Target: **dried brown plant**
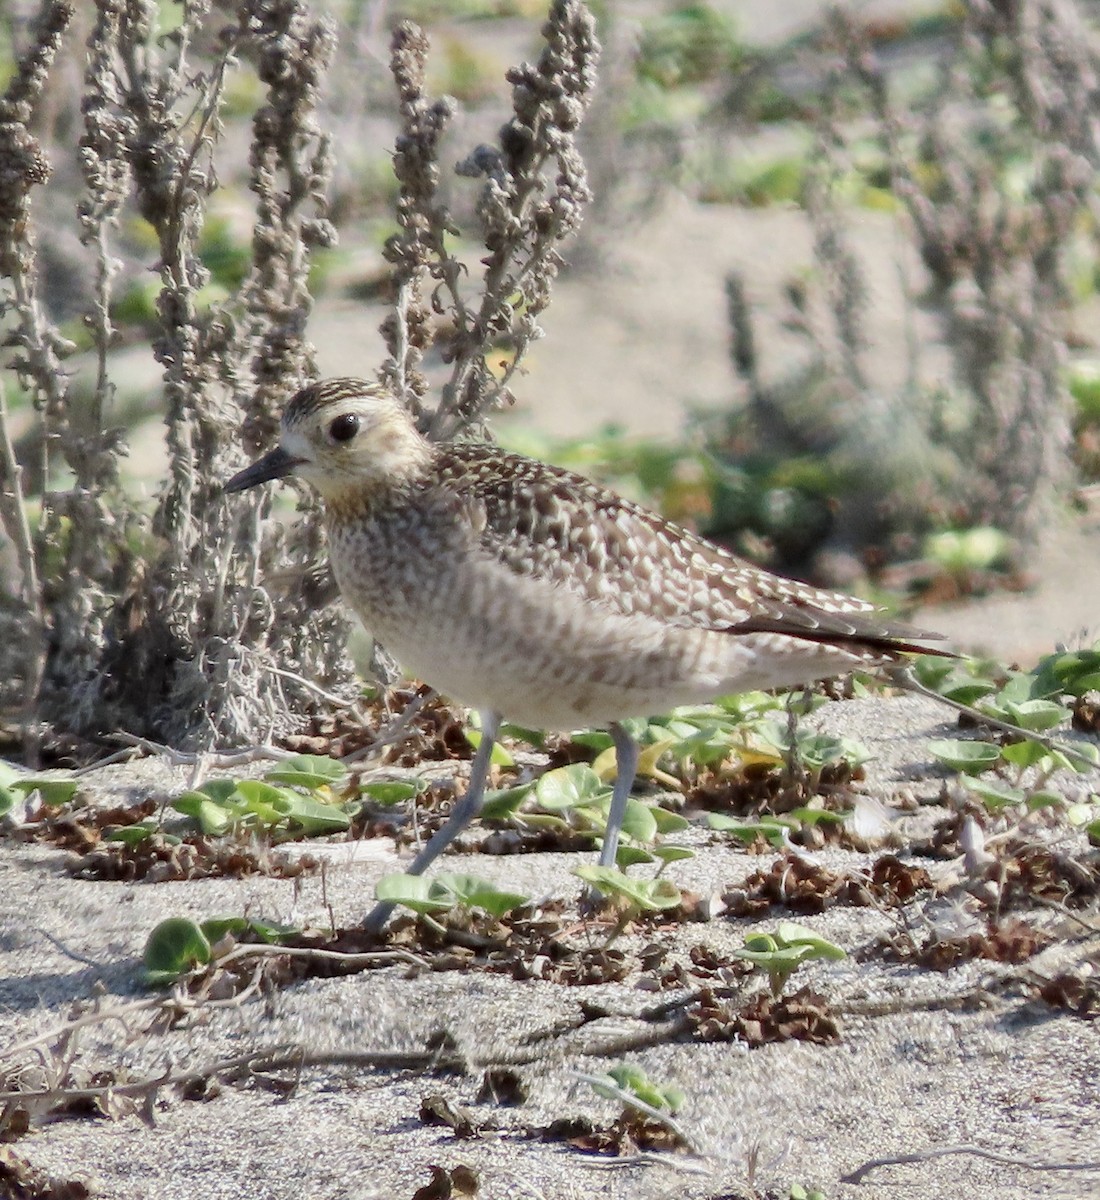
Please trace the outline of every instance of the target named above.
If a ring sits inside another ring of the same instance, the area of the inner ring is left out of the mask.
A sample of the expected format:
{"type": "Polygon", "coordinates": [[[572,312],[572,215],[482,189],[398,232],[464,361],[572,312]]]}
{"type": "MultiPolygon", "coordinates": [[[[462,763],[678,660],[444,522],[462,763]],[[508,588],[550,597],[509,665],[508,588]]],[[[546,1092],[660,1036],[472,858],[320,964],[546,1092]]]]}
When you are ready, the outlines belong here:
{"type": "Polygon", "coordinates": [[[395,169],[401,188],[398,210],[400,232],[387,243],[387,256],[394,265],[398,295],[396,311],[382,328],[390,354],[382,375],[405,397],[434,437],[445,438],[481,422],[489,410],[512,402],[508,386],[531,342],[542,334],[536,321],[549,302],[552,283],[561,265],[559,245],[577,231],[590,194],[575,136],[594,93],[599,49],[592,15],[580,0],[553,0],[543,32],[545,46],[537,62],[509,70],[514,116],[501,128],[498,145],[480,145],[455,168],[460,176],[484,180],[476,207],[485,254],[477,293],[471,296],[466,282],[467,268],[446,243],[459,233],[439,192],[439,141],[453,114],[453,100],[427,98],[424,81],[428,44],[423,32],[406,21],[394,33],[391,64],[400,97],[402,128],[396,144],[395,169]],[[452,368],[438,407],[428,415],[421,404],[427,385],[419,367],[427,348],[434,344],[452,368]],[[495,351],[504,351],[496,373],[487,358],[495,351]]]}
{"type": "Polygon", "coordinates": [[[895,79],[882,67],[858,12],[834,10],[817,40],[805,73],[821,80],[813,152],[806,166],[803,204],[814,239],[814,276],[790,287],[790,325],[805,335],[809,358],[785,379],[761,380],[743,281],[728,284],[734,367],[745,386],[758,448],[781,457],[812,454],[853,482],[816,531],[806,519],[788,565],[805,562],[826,536],[845,551],[875,543],[913,552],[915,536],[944,523],[993,526],[1008,533],[1023,554],[1042,531],[1069,479],[1070,399],[1063,378],[1075,240],[1096,227],[1094,184],[1100,165],[1100,129],[1093,118],[1100,88],[1100,50],[1072,0],[1039,0],[1015,5],[969,0],[938,47],[936,85],[898,100],[895,79]],[[850,206],[836,196],[837,184],[859,177],[852,148],[877,140],[898,214],[899,239],[917,251],[897,255],[910,308],[905,385],[887,394],[871,386],[864,365],[867,297],[859,262],[849,246],[850,206]],[[917,307],[933,317],[951,374],[929,375],[913,319],[917,307]]]}
{"type": "MultiPolygon", "coordinates": [[[[0,514],[22,582],[0,588],[0,694],[21,700],[27,729],[49,726],[96,738],[120,731],[177,745],[262,741],[297,726],[333,694],[353,695],[344,620],[322,568],[322,536],[309,500],[290,527],[263,521],[270,497],[226,503],[219,485],[241,458],[271,444],[285,398],[317,372],[305,329],[312,303],[307,284],[314,253],[336,242],[327,196],[334,168],[332,141],[318,121],[321,89],[335,43],[334,24],[298,0],[188,0],[167,31],[155,0],[99,0],[85,13],[60,0],[45,0],[0,109],[0,330],[12,352],[0,359],[37,409],[33,436],[17,435],[0,400],[0,514]],[[169,472],[151,510],[127,491],[120,465],[128,447],[113,415],[112,356],[119,336],[111,315],[118,278],[134,268],[118,228],[138,215],[156,239],[156,331],[151,350],[160,370],[169,472]],[[96,367],[90,394],[74,390],[64,359],[72,351],[42,299],[45,269],[37,247],[52,224],[34,198],[49,174],[47,149],[65,165],[63,139],[42,143],[52,124],[42,108],[52,83],[51,106],[80,121],[74,209],[90,282],[83,290],[96,367]],[[250,272],[235,293],[210,304],[200,243],[227,150],[223,122],[229,82],[251,70],[265,92],[252,118],[247,177],[255,202],[250,272]],[[83,79],[67,92],[52,67],[80,55],[79,36],[85,36],[83,79]]],[[[406,22],[394,34],[391,64],[400,103],[398,232],[387,245],[398,301],[384,329],[390,356],[381,371],[437,436],[451,436],[509,399],[508,387],[549,299],[562,241],[575,231],[589,196],[575,135],[594,88],[597,51],[592,18],[580,0],[553,0],[539,60],[511,71],[513,114],[495,146],[479,146],[456,170],[482,182],[476,210],[483,275],[475,284],[453,245],[456,230],[441,188],[441,138],[456,108],[425,95],[426,37],[406,22]],[[451,366],[440,405],[429,411],[421,358],[434,347],[451,366]],[[500,350],[507,360],[496,374],[488,359],[500,350]]]]}

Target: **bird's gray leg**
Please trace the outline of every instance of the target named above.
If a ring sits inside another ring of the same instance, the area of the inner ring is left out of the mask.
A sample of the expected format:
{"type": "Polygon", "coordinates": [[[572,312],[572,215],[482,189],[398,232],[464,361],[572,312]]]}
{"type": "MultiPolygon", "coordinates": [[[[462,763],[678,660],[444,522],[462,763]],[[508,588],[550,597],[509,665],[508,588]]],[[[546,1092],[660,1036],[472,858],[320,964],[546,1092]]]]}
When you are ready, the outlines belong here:
{"type": "MultiPolygon", "coordinates": [[[[470,780],[467,792],[454,808],[448,820],[433,836],[407,869],[406,874],[421,875],[474,819],[483,805],[492,752],[502,719],[499,713],[483,711],[481,717],[481,740],[472,763],[470,780]]],[[[395,906],[392,902],[381,902],[373,908],[363,924],[368,930],[377,932],[382,928],[395,906]]]]}
{"type": "Polygon", "coordinates": [[[609,727],[616,750],[617,774],[599,861],[600,866],[611,866],[615,864],[619,839],[627,802],[635,779],[639,756],[639,745],[621,724],[615,723],[609,727]]]}

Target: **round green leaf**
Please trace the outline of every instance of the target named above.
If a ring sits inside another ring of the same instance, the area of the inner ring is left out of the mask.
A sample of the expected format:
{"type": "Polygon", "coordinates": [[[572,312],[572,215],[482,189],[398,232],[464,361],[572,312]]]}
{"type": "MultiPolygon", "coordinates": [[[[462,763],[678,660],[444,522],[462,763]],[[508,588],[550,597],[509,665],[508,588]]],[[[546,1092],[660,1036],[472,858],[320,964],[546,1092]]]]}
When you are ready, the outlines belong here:
{"type": "Polygon", "coordinates": [[[297,755],[283,761],[264,775],[265,780],[284,785],[302,787],[310,790],[333,783],[346,777],[348,768],[339,761],[327,756],[305,755],[297,755]]]}
{"type": "Polygon", "coordinates": [[[976,774],[995,765],[1001,756],[1001,748],[993,744],[979,741],[968,741],[944,739],[929,742],[929,751],[934,758],[955,770],[968,774],[976,774]]]}
{"type": "Polygon", "coordinates": [[[210,943],[198,925],[189,918],[168,918],[158,924],[149,935],[143,955],[146,981],[153,986],[160,986],[173,982],[183,974],[197,966],[209,963],[211,955],[210,943]]]}
{"type": "Polygon", "coordinates": [[[643,843],[649,843],[655,840],[657,832],[657,823],[650,806],[631,797],[627,802],[622,823],[622,832],[635,841],[643,843]]]}
{"type": "Polygon", "coordinates": [[[351,822],[349,815],[340,808],[330,804],[325,804],[306,796],[291,792],[291,802],[285,818],[292,824],[298,826],[303,834],[308,837],[321,836],[345,831],[350,828],[351,822]]]}
{"type": "Polygon", "coordinates": [[[1015,788],[997,779],[986,780],[966,777],[963,781],[968,790],[980,798],[987,810],[993,811],[1023,803],[1027,794],[1021,789],[1015,788]]]}
{"type": "Polygon", "coordinates": [[[539,778],[535,786],[536,797],[541,807],[553,811],[587,804],[610,791],[587,764],[571,764],[548,772],[539,778]]]}

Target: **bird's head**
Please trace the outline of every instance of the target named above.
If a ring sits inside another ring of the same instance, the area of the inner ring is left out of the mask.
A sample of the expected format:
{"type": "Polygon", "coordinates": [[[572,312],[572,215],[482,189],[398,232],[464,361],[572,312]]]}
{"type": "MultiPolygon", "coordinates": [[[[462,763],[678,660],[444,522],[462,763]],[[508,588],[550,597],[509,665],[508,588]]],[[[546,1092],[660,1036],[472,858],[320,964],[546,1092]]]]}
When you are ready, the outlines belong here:
{"type": "Polygon", "coordinates": [[[341,503],[409,479],[425,466],[431,455],[430,445],[418,431],[409,410],[383,386],[355,379],[334,379],[306,386],[291,399],[282,417],[280,444],[255,463],[234,475],[223,487],[226,492],[239,492],[270,480],[296,475],[311,484],[329,503],[341,503]]]}

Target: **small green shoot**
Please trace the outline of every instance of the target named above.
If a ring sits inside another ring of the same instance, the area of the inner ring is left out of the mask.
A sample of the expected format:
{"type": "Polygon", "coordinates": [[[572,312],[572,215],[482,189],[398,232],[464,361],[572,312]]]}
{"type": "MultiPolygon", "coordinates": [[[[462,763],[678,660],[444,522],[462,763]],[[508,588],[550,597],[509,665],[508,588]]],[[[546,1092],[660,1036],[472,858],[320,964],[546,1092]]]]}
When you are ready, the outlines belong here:
{"type": "MultiPolygon", "coordinates": [[[[238,831],[263,831],[278,839],[321,836],[348,831],[352,813],[359,801],[343,801],[334,788],[346,778],[347,768],[337,761],[322,756],[298,755],[285,760],[267,772],[263,780],[214,779],[176,798],[171,804],[174,809],[195,821],[203,835],[215,837],[238,831]]],[[[406,785],[390,785],[402,789],[406,785]]]]}
{"type": "Polygon", "coordinates": [[[384,807],[389,807],[405,801],[414,799],[426,790],[427,784],[421,780],[410,781],[394,780],[377,780],[361,785],[360,794],[371,801],[384,807]]]}
{"type": "Polygon", "coordinates": [[[803,963],[816,959],[840,960],[847,956],[844,950],[808,929],[794,922],[780,922],[775,932],[750,935],[741,950],[735,952],[735,956],[751,962],[767,971],[772,995],[778,998],[792,973],[803,963]]]}
{"type": "Polygon", "coordinates": [[[104,841],[121,843],[127,846],[133,847],[139,845],[149,838],[159,833],[163,842],[168,845],[179,845],[182,839],[175,835],[162,833],[157,823],[146,821],[129,825],[112,828],[104,831],[104,841]]]}
{"type": "Polygon", "coordinates": [[[948,739],[940,739],[929,742],[929,751],[936,760],[953,769],[967,775],[976,775],[995,766],[1001,760],[1001,748],[995,744],[979,741],[948,739]]]}
{"type": "Polygon", "coordinates": [[[650,879],[632,878],[616,867],[583,865],[575,868],[572,873],[593,887],[599,894],[613,901],[623,912],[623,925],[642,912],[651,912],[669,909],[678,905],[682,898],[679,888],[669,880],[658,876],[650,879]]]}
{"type": "Polygon", "coordinates": [[[377,883],[376,894],[378,901],[401,905],[420,915],[428,916],[457,909],[479,910],[497,919],[528,902],[529,897],[501,889],[489,882],[472,875],[443,872],[432,878],[396,873],[385,876],[377,883]]]}
{"type": "Polygon", "coordinates": [[[842,825],[852,814],[803,806],[781,815],[764,815],[755,821],[747,821],[721,813],[708,813],[706,818],[709,826],[716,831],[730,834],[747,845],[751,845],[759,838],[766,840],[774,849],[781,850],[788,846],[792,835],[806,825],[842,825]]]}
{"type": "Polygon", "coordinates": [[[685,1093],[675,1086],[659,1084],[650,1080],[642,1068],[623,1063],[609,1069],[604,1077],[592,1077],[589,1081],[595,1092],[606,1099],[619,1100],[626,1094],[652,1109],[674,1115],[682,1108],[686,1098],[685,1093]]]}
{"type": "MultiPolygon", "coordinates": [[[[491,765],[501,767],[515,767],[515,762],[512,756],[500,742],[496,741],[493,745],[490,757],[491,765]]],[[[482,734],[480,730],[471,728],[464,731],[466,738],[471,747],[476,751],[481,744],[482,734]]]]}
{"type": "MultiPolygon", "coordinates": [[[[613,790],[590,765],[578,763],[548,771],[531,783],[490,793],[482,810],[483,819],[510,820],[522,827],[554,830],[564,833],[571,830],[601,838],[606,826],[613,790]]],[[[617,860],[621,867],[660,858],[665,862],[692,854],[682,847],[667,858],[657,852],[656,839],[687,829],[690,823],[682,816],[632,797],[627,801],[622,830],[626,840],[619,848],[617,860]]]]}

